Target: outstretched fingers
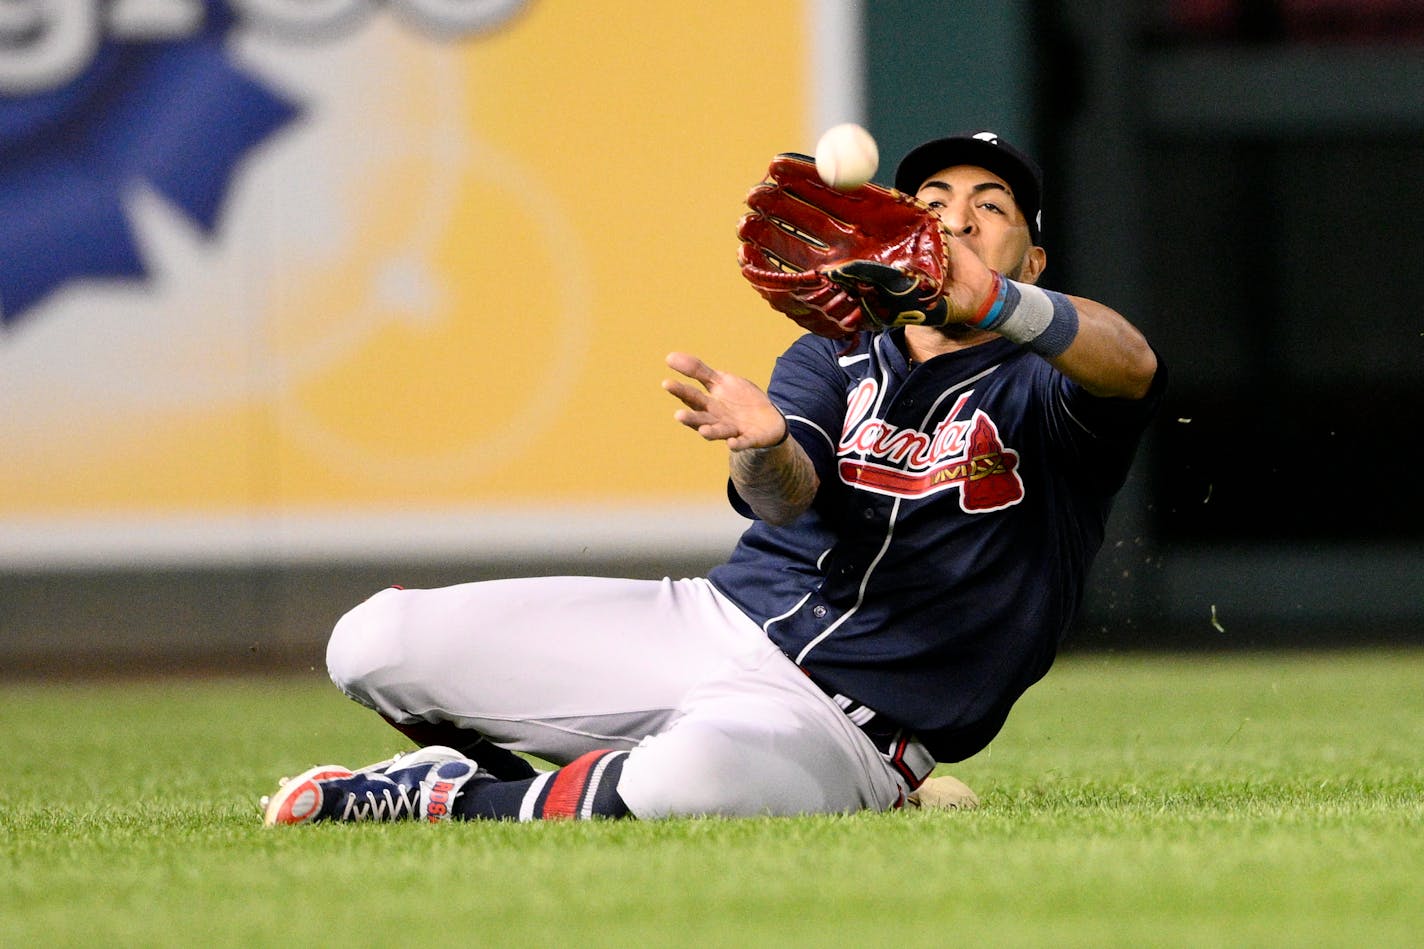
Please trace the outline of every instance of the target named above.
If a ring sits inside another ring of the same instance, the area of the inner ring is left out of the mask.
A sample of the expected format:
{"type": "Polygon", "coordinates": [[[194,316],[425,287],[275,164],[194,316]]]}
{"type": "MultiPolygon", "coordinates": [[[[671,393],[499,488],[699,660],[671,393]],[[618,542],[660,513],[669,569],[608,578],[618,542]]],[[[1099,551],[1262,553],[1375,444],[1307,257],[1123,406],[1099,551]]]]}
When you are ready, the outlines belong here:
{"type": "MultiPolygon", "coordinates": [[[[721,426],[713,410],[713,400],[706,390],[679,379],[664,379],[662,385],[664,389],[683,403],[685,407],[674,412],[674,419],[683,425],[696,431],[706,439],[711,440],[725,438],[727,434],[720,434],[721,426]]],[[[716,372],[699,358],[684,353],[676,352],[668,355],[666,359],[668,366],[688,378],[701,383],[704,388],[715,384],[716,372]]]]}
{"type": "Polygon", "coordinates": [[[702,383],[702,387],[694,386],[681,379],[663,379],[662,388],[678,399],[691,411],[679,410],[674,416],[684,424],[701,424],[692,417],[697,415],[703,422],[712,400],[708,389],[713,383],[714,371],[699,359],[682,353],[671,353],[666,360],[669,366],[688,378],[702,383]]]}
{"type": "Polygon", "coordinates": [[[664,380],[662,387],[686,406],[673,415],[677,421],[694,430],[706,440],[725,440],[729,448],[736,450],[773,445],[785,437],[786,424],[781,414],[761,389],[744,378],[714,369],[695,356],[674,352],[667,357],[667,364],[691,382],[700,383],[701,388],[679,379],[664,380]]]}
{"type": "Polygon", "coordinates": [[[702,411],[707,408],[709,397],[705,391],[681,381],[673,379],[665,379],[662,383],[663,389],[681,401],[691,409],[702,411]]]}
{"type": "Polygon", "coordinates": [[[710,367],[701,359],[690,354],[679,352],[671,352],[666,358],[666,364],[679,373],[700,383],[705,387],[709,387],[715,384],[721,374],[710,367]]]}

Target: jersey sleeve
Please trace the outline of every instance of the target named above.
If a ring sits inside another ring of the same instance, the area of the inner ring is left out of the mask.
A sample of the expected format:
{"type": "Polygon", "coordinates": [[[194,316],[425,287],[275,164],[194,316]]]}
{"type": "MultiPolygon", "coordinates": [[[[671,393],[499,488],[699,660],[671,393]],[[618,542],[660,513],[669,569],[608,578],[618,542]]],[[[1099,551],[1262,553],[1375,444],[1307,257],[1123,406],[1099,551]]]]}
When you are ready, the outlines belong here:
{"type": "Polygon", "coordinates": [[[822,482],[835,475],[836,443],[841,434],[846,410],[845,375],[836,358],[835,343],[813,336],[803,336],[777,360],[768,389],[769,398],[787,418],[791,435],[796,438],[811,459],[822,482]]]}
{"type": "Polygon", "coordinates": [[[1048,387],[1048,399],[1045,407],[1053,439],[1070,459],[1084,463],[1075,469],[1089,472],[1098,490],[1109,496],[1122,487],[1133,460],[1140,437],[1160,407],[1166,389],[1168,370],[1159,354],[1157,370],[1147,394],[1142,399],[1106,398],[1095,396],[1053,369],[1054,384],[1048,387]]]}

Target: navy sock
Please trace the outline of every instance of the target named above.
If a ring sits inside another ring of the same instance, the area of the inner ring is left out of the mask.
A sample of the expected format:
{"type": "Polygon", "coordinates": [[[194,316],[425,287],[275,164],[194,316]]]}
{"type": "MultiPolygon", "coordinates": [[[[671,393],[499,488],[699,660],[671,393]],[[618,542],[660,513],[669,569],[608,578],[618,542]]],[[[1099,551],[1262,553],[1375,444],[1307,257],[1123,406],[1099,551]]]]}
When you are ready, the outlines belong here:
{"type": "Polygon", "coordinates": [[[586,754],[558,770],[540,774],[533,778],[510,781],[485,781],[468,784],[452,806],[453,815],[463,819],[509,819],[516,820],[610,818],[630,817],[631,813],[617,792],[617,786],[628,752],[601,750],[586,754]]]}

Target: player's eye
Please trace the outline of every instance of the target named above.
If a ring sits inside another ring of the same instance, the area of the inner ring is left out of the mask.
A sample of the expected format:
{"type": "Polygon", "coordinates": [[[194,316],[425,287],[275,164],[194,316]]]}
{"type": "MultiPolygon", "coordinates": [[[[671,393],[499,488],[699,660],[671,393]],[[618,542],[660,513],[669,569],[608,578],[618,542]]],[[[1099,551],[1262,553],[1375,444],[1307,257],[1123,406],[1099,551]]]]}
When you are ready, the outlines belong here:
{"type": "Polygon", "coordinates": [[[933,210],[938,210],[946,207],[947,206],[945,202],[937,200],[933,200],[926,203],[928,207],[933,210]]]}
{"type": "Polygon", "coordinates": [[[995,203],[986,201],[981,203],[979,206],[993,213],[1001,215],[1005,213],[1001,206],[995,203]]]}

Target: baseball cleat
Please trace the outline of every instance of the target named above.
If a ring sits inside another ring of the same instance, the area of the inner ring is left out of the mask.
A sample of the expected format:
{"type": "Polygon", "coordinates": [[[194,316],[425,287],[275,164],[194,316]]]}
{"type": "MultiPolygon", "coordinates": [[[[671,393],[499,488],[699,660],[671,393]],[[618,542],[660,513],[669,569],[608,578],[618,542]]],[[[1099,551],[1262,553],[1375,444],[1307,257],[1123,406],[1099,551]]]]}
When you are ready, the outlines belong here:
{"type": "Polygon", "coordinates": [[[491,780],[472,760],[445,746],[431,746],[353,771],[339,766],[318,766],[282,782],[276,794],[263,799],[264,825],[312,823],[322,821],[347,821],[446,820],[451,816],[450,807],[466,783],[474,779],[491,780]]]}
{"type": "Polygon", "coordinates": [[[278,792],[271,796],[263,796],[260,803],[264,812],[264,825],[301,823],[316,819],[314,815],[320,809],[323,797],[321,781],[353,776],[350,770],[339,766],[327,765],[312,768],[294,778],[285,777],[280,780],[278,792]]]}

